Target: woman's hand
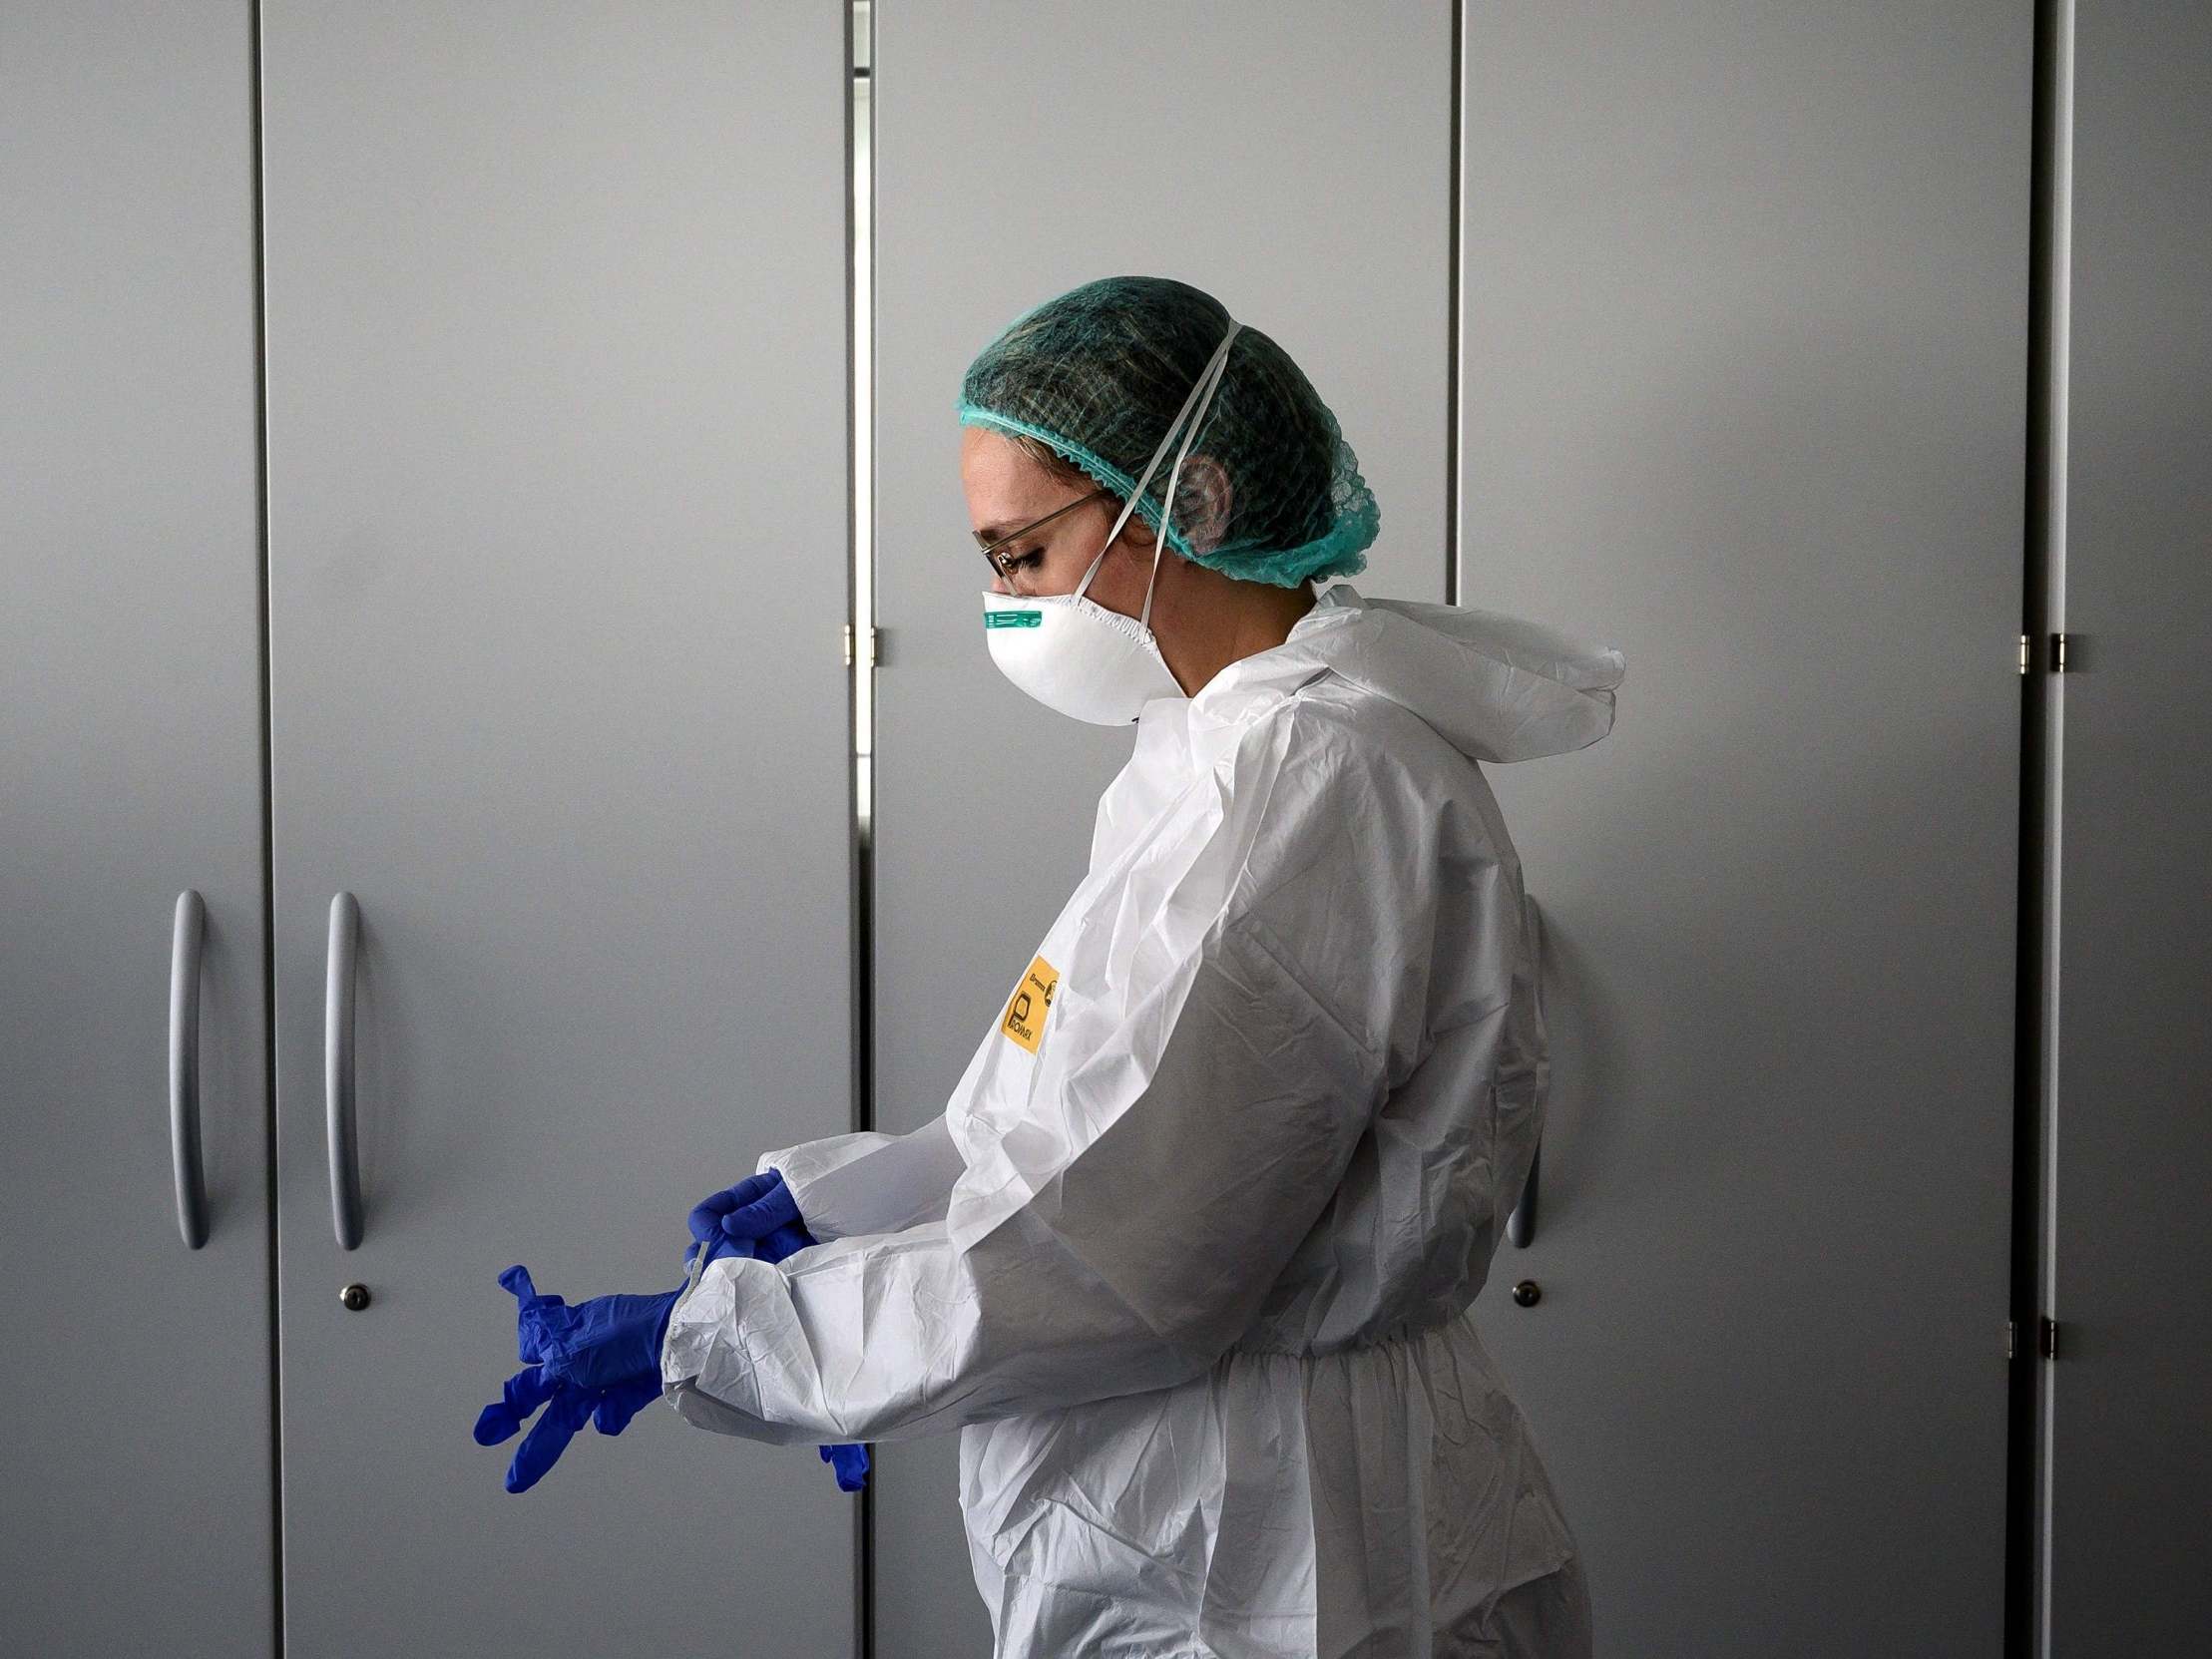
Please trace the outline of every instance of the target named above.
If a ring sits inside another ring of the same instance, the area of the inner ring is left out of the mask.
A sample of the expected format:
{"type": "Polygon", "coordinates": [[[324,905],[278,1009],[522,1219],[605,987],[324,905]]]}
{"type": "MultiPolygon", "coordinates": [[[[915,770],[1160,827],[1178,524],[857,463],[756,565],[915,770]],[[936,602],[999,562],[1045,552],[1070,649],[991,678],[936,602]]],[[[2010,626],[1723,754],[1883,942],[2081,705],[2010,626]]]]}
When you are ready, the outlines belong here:
{"type": "Polygon", "coordinates": [[[693,1242],[683,1257],[687,1265],[703,1244],[706,1263],[725,1256],[749,1256],[773,1262],[818,1243],[805,1229],[795,1200],[779,1171],[771,1170],[751,1176],[701,1201],[689,1214],[688,1223],[693,1242]]]}
{"type": "MultiPolygon", "coordinates": [[[[774,1262],[819,1243],[805,1228],[795,1200],[779,1171],[771,1170],[747,1178],[697,1204],[689,1214],[689,1228],[694,1241],[685,1254],[686,1265],[703,1245],[706,1263],[723,1256],[738,1255],[774,1262]]],[[[871,1458],[862,1445],[821,1446],[820,1456],[831,1465],[840,1490],[857,1491],[864,1487],[871,1458]]]]}

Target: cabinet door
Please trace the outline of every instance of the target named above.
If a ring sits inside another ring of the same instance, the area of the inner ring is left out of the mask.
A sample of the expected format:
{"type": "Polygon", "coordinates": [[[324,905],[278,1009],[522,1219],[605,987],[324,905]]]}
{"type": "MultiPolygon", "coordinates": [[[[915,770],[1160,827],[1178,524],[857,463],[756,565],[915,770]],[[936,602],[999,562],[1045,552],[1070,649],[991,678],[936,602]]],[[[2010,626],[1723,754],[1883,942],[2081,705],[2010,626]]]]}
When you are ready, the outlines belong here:
{"type": "Polygon", "coordinates": [[[1583,755],[1491,770],[1548,925],[1552,1088],[1537,1237],[1502,1249],[1480,1305],[1587,1555],[1600,1643],[1642,1656],[1997,1655],[2002,1639],[2009,1169],[2011,1125],[2032,9],[1989,0],[1943,7],[1706,3],[1484,5],[1470,11],[1466,58],[1462,596],[1562,621],[1620,645],[1628,664],[1611,741],[1583,755]],[[1543,1298],[1525,1309],[1509,1293],[1527,1278],[1543,1298]]]}
{"type": "Polygon", "coordinates": [[[251,6],[223,5],[10,6],[0,10],[0,1384],[11,1407],[0,1459],[0,1653],[258,1656],[273,1647],[268,1160],[251,6]],[[206,1201],[205,1244],[189,1248],[180,1221],[172,1138],[169,1041],[175,915],[188,889],[205,909],[197,971],[199,1133],[206,1201]]]}
{"type": "MultiPolygon", "coordinates": [[[[1367,593],[1429,601],[1443,598],[1450,295],[1451,8],[1441,2],[1358,9],[1299,0],[1259,10],[1144,1],[1104,13],[1069,1],[941,4],[879,8],[874,27],[877,595],[890,645],[876,683],[875,1097],[879,1127],[908,1130],[940,1111],[997,1005],[1086,868],[1098,795],[1130,752],[1130,733],[1079,724],[1027,699],[989,661],[979,616],[989,571],[968,532],[954,403],[967,362],[1019,313],[1097,276],[1138,272],[1188,280],[1285,346],[1333,408],[1381,505],[1382,535],[1356,585],[1367,593]]],[[[991,1624],[974,1587],[958,1506],[957,1436],[880,1448],[875,1540],[877,1652],[885,1659],[987,1652],[991,1624]]]]}
{"type": "Polygon", "coordinates": [[[2212,775],[2201,715],[2207,619],[2212,612],[2212,16],[2200,7],[2142,4],[2082,6],[2073,15],[2070,354],[2063,378],[2058,622],[2070,635],[2067,671],[2054,682],[2060,811],[2049,1306],[2062,1331],[2048,1381],[2046,1652],[2059,1656],[2201,1652],[2212,1623],[2212,1589],[2201,1563],[2212,1454],[2206,1400],[2212,1355],[2206,1192],[2212,1191],[2211,1034],[2212,910],[2205,869],[2212,775]]]}
{"type": "Polygon", "coordinates": [[[265,3],[263,7],[286,1651],[295,1659],[402,1654],[838,1654],[852,1649],[858,1506],[813,1452],[708,1436],[656,1407],[615,1442],[586,1432],[536,1490],[504,1492],[508,1447],[475,1447],[470,1425],[516,1366],[515,1304],[494,1277],[514,1261],[569,1299],[677,1286],[689,1206],[751,1170],[763,1149],[851,1127],[849,679],[842,652],[849,561],[845,21],[837,6],[265,3]],[[359,902],[355,1064],[365,1235],[352,1251],[334,1242],[324,1120],[325,949],[333,894],[359,902]]]}

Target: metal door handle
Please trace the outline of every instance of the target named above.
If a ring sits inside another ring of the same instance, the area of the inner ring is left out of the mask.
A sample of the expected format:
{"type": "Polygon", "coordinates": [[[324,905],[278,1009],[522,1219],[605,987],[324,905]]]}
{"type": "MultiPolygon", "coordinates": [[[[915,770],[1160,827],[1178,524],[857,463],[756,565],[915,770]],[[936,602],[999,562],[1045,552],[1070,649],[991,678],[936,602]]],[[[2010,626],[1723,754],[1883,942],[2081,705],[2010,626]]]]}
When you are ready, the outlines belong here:
{"type": "Polygon", "coordinates": [[[169,1040],[169,1094],[174,1186],[178,1220],[183,1239],[189,1249],[201,1249],[210,1236],[201,1143],[201,1088],[199,1035],[200,983],[205,927],[205,905],[198,891],[187,890],[178,897],[174,918],[169,1040]]]}
{"type": "MultiPolygon", "coordinates": [[[[1538,1217],[1542,1146],[1541,1132],[1520,1199],[1507,1220],[1507,1236],[1515,1248],[1527,1248],[1534,1239],[1538,1217]]],[[[1524,891],[1524,922],[1528,943],[1537,1013],[1537,1030],[1542,1031],[1542,1000],[1547,934],[1545,917],[1534,895],[1524,891]]]]}
{"type": "Polygon", "coordinates": [[[360,1243],[364,1231],[355,1142],[354,1053],[354,970],[359,918],[358,904],[350,893],[340,891],[331,901],[328,932],[325,1023],[326,1131],[333,1225],[339,1248],[350,1251],[360,1243]]]}
{"type": "Polygon", "coordinates": [[[1538,1216],[1542,1147],[1541,1138],[1532,1159],[1520,1200],[1507,1219],[1507,1235],[1516,1248],[1526,1248],[1533,1242],[1538,1216]]]}

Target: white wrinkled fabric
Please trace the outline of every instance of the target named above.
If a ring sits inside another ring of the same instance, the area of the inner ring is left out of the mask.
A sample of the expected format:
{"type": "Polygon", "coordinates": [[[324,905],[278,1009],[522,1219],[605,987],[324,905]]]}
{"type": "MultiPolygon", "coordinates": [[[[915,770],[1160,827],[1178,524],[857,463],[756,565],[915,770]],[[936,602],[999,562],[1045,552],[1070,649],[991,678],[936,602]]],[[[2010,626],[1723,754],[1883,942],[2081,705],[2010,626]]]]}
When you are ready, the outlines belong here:
{"type": "Polygon", "coordinates": [[[1228,665],[1195,696],[1146,703],[1130,760],[1099,803],[1089,873],[1037,949],[1010,958],[1010,992],[1037,955],[1061,976],[1035,1055],[1000,1031],[1001,1004],[940,1118],[910,1135],[846,1134],[771,1153],[821,1244],[781,1261],[717,1260],[674,1309],[662,1364],[673,1405],[695,1425],[776,1444],[894,1440],[962,1429],[959,1501],[1000,1656],[1579,1656],[1589,1651],[1588,1602],[1575,1546],[1531,1438],[1468,1313],[1535,1151],[1548,1080],[1534,926],[1512,842],[1478,765],[1576,750],[1608,731],[1623,660],[1535,623],[1468,609],[1367,600],[1340,583],[1273,648],[1228,665]]]}

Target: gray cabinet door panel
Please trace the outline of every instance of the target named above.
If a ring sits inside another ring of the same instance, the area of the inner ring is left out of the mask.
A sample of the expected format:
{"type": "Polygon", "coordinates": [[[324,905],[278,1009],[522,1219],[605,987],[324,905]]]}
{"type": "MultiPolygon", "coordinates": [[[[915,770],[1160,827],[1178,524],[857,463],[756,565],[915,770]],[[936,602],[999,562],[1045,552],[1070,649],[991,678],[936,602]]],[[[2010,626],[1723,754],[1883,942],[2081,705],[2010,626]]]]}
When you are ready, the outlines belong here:
{"type": "Polygon", "coordinates": [[[1501,1256],[1479,1305],[1586,1552],[1601,1647],[1646,1656],[1996,1654],[2001,1646],[2009,1163],[2011,1125],[2031,9],[2008,5],[1839,7],[1793,4],[1484,5],[1470,13],[1466,58],[1462,598],[1578,626],[1622,648],[1629,667],[1611,740],[1586,754],[1491,770],[1548,926],[1553,1082],[1538,1238],[1501,1256]],[[1543,1289],[1534,1308],[1510,1299],[1522,1278],[1543,1289]]]}
{"type": "Polygon", "coordinates": [[[2062,749],[2051,1309],[2062,1329],[2049,1381],[2048,1652],[2058,1656],[2200,1652],[2212,1627],[2212,1589],[2201,1563],[2212,1468],[2212,1326],[2204,1291],[2212,1266],[2204,1206],[2212,1183],[2212,1037],[2204,1015],[2212,984],[2212,907],[2204,868],[2212,779],[2201,715],[2207,622],[2212,612],[2212,19],[2201,6],[2081,6],[2074,18],[2070,350],[2065,417],[2062,624],[2071,636],[2067,671],[2056,683],[2062,749]]]}
{"type": "Polygon", "coordinates": [[[856,1506],[813,1452],[710,1436],[654,1407],[617,1442],[587,1432],[535,1491],[501,1489],[512,1446],[478,1449],[469,1427],[516,1366],[514,1304],[494,1276],[516,1261],[568,1299],[675,1287],[687,1208],[775,1146],[851,1127],[849,687],[840,644],[849,592],[844,20],[837,7],[269,4],[263,6],[286,1630],[291,1658],[427,1653],[838,1655],[853,1648],[856,1506]],[[327,910],[341,889],[360,903],[356,1076],[366,1238],[349,1254],[334,1243],[325,1157],[322,1037],[327,910]],[[357,1280],[373,1300],[347,1313],[338,1292],[357,1280]]]}
{"type": "Polygon", "coordinates": [[[263,887],[251,7],[13,5],[0,10],[0,1381],[11,1407],[0,1449],[0,1653],[260,1656],[273,1648],[265,929],[263,887]],[[200,982],[201,1124],[209,1233],[197,1251],[180,1234],[171,1145],[168,1043],[174,914],[182,891],[199,892],[206,915],[200,982]]]}
{"type": "MultiPolygon", "coordinates": [[[[1449,315],[1451,17],[1448,5],[1195,7],[1152,1],[1115,7],[955,2],[878,10],[874,25],[876,585],[889,650],[876,682],[875,1103],[880,1128],[908,1130],[939,1112],[1004,995],[1086,867],[1097,797],[1129,753],[1130,734],[1079,724],[1033,702],[996,672],[985,649],[978,597],[990,575],[973,542],[959,477],[955,403],[966,364],[1003,326],[1038,302],[1096,277],[1135,272],[1188,280],[1285,345],[1333,408],[1381,505],[1382,535],[1356,585],[1368,593],[1434,602],[1444,596],[1449,315]]],[[[974,1588],[957,1505],[957,1436],[880,1448],[875,1544],[878,1655],[892,1659],[988,1652],[991,1627],[974,1588]]]]}

